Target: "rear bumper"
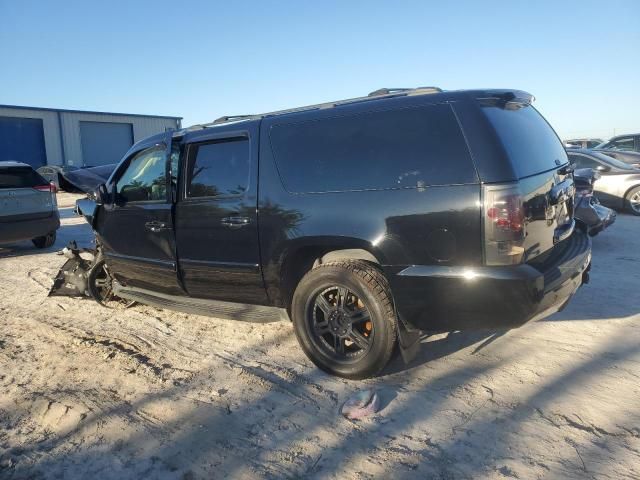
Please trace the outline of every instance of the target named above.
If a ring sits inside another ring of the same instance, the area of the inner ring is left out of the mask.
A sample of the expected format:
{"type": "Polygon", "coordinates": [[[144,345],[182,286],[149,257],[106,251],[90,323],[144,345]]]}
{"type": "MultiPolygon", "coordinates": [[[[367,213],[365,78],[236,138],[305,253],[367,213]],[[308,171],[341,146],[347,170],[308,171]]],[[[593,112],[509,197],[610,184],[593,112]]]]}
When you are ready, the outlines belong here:
{"type": "Polygon", "coordinates": [[[400,269],[388,268],[386,272],[389,279],[397,310],[402,319],[412,327],[427,331],[447,331],[478,328],[497,328],[518,326],[530,320],[543,318],[562,309],[581,285],[587,281],[591,260],[591,242],[589,236],[576,230],[568,239],[559,243],[545,259],[523,265],[500,267],[478,267],[412,266],[400,269]]]}
{"type": "Polygon", "coordinates": [[[6,243],[32,239],[36,237],[43,236],[50,232],[57,230],[60,225],[60,219],[57,211],[51,213],[48,217],[33,219],[33,214],[29,214],[24,216],[16,215],[11,217],[10,221],[0,221],[0,243],[6,243]]]}

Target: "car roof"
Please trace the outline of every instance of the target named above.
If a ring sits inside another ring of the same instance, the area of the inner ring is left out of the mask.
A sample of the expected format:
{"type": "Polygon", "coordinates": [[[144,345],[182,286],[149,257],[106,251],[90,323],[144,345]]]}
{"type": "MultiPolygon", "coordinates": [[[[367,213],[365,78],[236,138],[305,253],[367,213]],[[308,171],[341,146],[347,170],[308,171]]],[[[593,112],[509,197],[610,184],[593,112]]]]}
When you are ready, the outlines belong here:
{"type": "Polygon", "coordinates": [[[602,143],[608,143],[610,142],[618,139],[627,137],[640,136],[640,133],[629,133],[627,134],[623,134],[612,137],[610,139],[602,143]]]}
{"type": "Polygon", "coordinates": [[[267,118],[279,117],[307,112],[330,109],[339,109],[368,102],[376,103],[390,101],[397,98],[428,95],[432,95],[443,101],[453,100],[462,96],[472,96],[478,98],[508,97],[509,100],[518,99],[532,102],[534,97],[527,92],[515,89],[473,89],[448,91],[435,87],[419,87],[415,88],[382,88],[374,91],[365,96],[333,101],[259,114],[237,115],[222,116],[210,123],[193,125],[180,130],[174,131],[173,136],[178,137],[195,130],[207,128],[213,128],[231,123],[241,123],[261,120],[267,118]]]}
{"type": "Polygon", "coordinates": [[[27,167],[32,168],[31,165],[22,162],[14,161],[0,161],[0,167],[27,167]]]}

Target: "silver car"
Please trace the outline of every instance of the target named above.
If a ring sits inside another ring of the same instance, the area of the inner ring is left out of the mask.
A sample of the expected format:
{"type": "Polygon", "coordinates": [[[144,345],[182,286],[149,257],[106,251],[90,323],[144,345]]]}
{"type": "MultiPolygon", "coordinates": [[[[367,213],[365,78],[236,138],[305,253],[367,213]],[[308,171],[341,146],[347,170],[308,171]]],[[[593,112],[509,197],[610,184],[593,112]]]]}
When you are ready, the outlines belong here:
{"type": "Polygon", "coordinates": [[[640,169],[636,168],[616,159],[592,150],[580,149],[567,149],[569,158],[576,168],[590,168],[600,172],[601,178],[595,182],[594,191],[601,203],[615,209],[627,209],[630,213],[640,216],[640,169]]]}
{"type": "Polygon", "coordinates": [[[60,222],[55,193],[55,187],[36,172],[30,165],[22,163],[3,160],[0,164],[0,243],[7,243],[30,239],[37,248],[46,248],[52,246],[56,238],[56,230],[60,227],[60,222]]]}

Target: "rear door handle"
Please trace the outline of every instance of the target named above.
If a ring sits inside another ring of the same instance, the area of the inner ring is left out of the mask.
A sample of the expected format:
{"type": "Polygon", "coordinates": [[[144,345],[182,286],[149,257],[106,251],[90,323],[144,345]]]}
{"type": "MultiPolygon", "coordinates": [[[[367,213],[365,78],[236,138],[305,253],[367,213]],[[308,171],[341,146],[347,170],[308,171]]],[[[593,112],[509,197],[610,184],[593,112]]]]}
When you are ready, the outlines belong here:
{"type": "Polygon", "coordinates": [[[230,217],[226,217],[221,220],[221,224],[233,228],[238,228],[250,224],[250,217],[232,216],[230,217]]]}
{"type": "Polygon", "coordinates": [[[158,221],[151,221],[145,223],[145,228],[150,231],[154,233],[160,232],[160,231],[168,229],[168,227],[166,223],[158,221]]]}

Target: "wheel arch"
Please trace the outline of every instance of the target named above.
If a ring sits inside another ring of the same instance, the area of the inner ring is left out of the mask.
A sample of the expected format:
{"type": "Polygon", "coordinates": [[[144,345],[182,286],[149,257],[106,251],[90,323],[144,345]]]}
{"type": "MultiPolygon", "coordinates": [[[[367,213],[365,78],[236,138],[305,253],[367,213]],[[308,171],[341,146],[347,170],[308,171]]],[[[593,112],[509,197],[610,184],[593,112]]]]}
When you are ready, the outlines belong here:
{"type": "Polygon", "coordinates": [[[621,207],[625,210],[630,207],[629,201],[628,197],[633,190],[640,188],[640,183],[639,183],[632,185],[626,190],[622,199],[623,206],[621,207]]]}
{"type": "Polygon", "coordinates": [[[626,205],[627,197],[631,191],[637,188],[640,188],[640,183],[636,183],[638,184],[633,184],[627,188],[623,196],[623,201],[626,205]]]}
{"type": "Polygon", "coordinates": [[[294,292],[299,282],[308,271],[317,266],[325,263],[342,260],[361,260],[377,265],[382,265],[384,261],[381,254],[370,243],[355,239],[342,238],[329,241],[325,238],[321,241],[300,243],[293,248],[289,249],[283,257],[280,272],[279,305],[289,310],[294,292]]]}

